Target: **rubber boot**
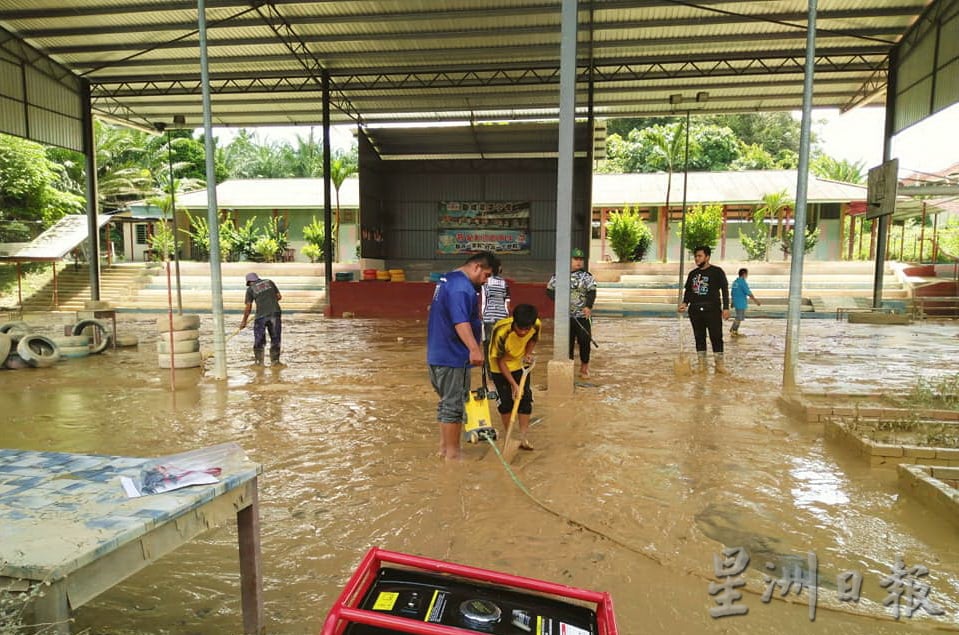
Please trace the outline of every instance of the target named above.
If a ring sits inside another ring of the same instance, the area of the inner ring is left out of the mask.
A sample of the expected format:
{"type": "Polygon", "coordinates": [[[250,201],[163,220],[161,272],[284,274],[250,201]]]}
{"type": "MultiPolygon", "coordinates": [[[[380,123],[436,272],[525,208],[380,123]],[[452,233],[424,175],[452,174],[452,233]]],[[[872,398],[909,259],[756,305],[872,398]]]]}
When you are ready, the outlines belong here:
{"type": "Polygon", "coordinates": [[[253,348],[254,358],[254,363],[257,365],[264,366],[264,350],[261,348],[253,348]]]}
{"type": "Polygon", "coordinates": [[[697,351],[697,369],[700,374],[705,374],[707,371],[707,353],[704,351],[697,351]]]}
{"type": "Polygon", "coordinates": [[[727,372],[724,361],[724,353],[715,353],[714,358],[715,370],[716,374],[726,374],[727,372]]]}
{"type": "Polygon", "coordinates": [[[272,365],[276,365],[280,364],[280,351],[270,349],[270,360],[272,365]]]}

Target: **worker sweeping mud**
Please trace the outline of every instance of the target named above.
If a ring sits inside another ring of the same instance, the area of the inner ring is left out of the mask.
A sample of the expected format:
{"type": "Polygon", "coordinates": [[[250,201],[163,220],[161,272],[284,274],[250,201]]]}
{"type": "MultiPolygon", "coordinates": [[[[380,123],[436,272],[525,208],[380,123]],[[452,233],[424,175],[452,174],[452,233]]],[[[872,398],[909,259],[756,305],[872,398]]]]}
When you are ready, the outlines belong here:
{"type": "Polygon", "coordinates": [[[521,304],[514,309],[512,317],[505,318],[496,323],[492,332],[488,354],[491,376],[496,388],[499,399],[498,411],[501,416],[504,430],[510,435],[511,415],[514,411],[518,412],[518,431],[512,431],[515,436],[518,432],[519,449],[529,451],[534,450],[527,438],[532,410],[533,398],[530,380],[521,383],[524,368],[531,365],[542,327],[536,307],[528,304],[521,304]],[[519,400],[518,409],[514,409],[515,400],[519,400]]]}
{"type": "Polygon", "coordinates": [[[254,340],[253,349],[255,364],[264,366],[264,351],[267,332],[270,337],[270,363],[274,365],[280,364],[282,327],[280,301],[282,297],[276,285],[271,280],[259,278],[258,274],[251,272],[246,275],[246,285],[245,308],[238,331],[246,327],[253,303],[257,303],[254,324],[254,340]]]}

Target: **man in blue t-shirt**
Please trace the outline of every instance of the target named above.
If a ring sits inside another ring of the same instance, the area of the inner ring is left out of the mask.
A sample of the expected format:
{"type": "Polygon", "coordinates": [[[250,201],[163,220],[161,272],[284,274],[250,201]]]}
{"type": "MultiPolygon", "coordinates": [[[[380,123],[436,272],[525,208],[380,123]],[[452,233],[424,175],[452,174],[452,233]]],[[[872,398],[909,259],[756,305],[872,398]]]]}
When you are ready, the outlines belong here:
{"type": "Polygon", "coordinates": [[[497,256],[491,252],[480,252],[473,255],[460,267],[446,274],[435,289],[429,312],[427,331],[427,361],[432,385],[440,399],[437,410],[437,419],[440,430],[440,456],[450,460],[459,458],[463,423],[465,417],[464,406],[470,387],[470,367],[483,365],[484,354],[480,345],[480,333],[481,323],[478,304],[478,290],[499,264],[497,256]]]}
{"type": "Polygon", "coordinates": [[[752,293],[747,281],[748,271],[746,268],[740,268],[738,272],[738,277],[732,285],[731,290],[732,304],[735,311],[735,318],[730,333],[733,338],[741,337],[744,335],[738,332],[741,322],[745,319],[745,315],[748,304],[748,298],[753,300],[757,305],[762,305],[752,293]]]}

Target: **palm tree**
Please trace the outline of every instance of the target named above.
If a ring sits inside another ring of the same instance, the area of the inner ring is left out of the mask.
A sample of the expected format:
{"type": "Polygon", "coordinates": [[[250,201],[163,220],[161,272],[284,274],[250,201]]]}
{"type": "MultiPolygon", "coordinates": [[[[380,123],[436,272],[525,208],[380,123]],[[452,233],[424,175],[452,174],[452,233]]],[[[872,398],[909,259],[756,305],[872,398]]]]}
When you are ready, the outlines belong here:
{"type": "Polygon", "coordinates": [[[861,184],[865,181],[865,175],[863,171],[865,169],[865,165],[863,161],[859,161],[851,162],[845,159],[838,160],[825,154],[822,154],[814,159],[811,164],[810,169],[816,176],[827,179],[846,183],[861,184]]]}
{"type": "MultiPolygon", "coordinates": [[[[657,126],[648,130],[648,137],[652,144],[651,154],[662,159],[667,166],[667,184],[665,202],[666,224],[668,229],[672,175],[679,163],[684,157],[685,121],[667,126],[657,126]]],[[[662,261],[666,263],[666,252],[662,249],[662,261]]]]}
{"type": "MultiPolygon", "coordinates": [[[[758,223],[766,218],[777,217],[777,223],[776,240],[781,240],[783,236],[784,215],[786,210],[793,207],[794,203],[785,189],[779,191],[765,194],[762,199],[762,206],[757,209],[754,218],[758,223]]],[[[772,232],[772,228],[770,228],[770,233],[772,232]]]]}
{"type": "Polygon", "coordinates": [[[356,173],[356,164],[348,157],[341,154],[331,161],[330,170],[330,179],[333,185],[335,193],[336,209],[336,220],[331,228],[331,244],[335,243],[335,238],[338,234],[338,223],[340,215],[340,189],[343,183],[347,178],[356,173]]]}
{"type": "Polygon", "coordinates": [[[139,199],[149,194],[151,187],[151,172],[142,166],[145,149],[146,134],[141,132],[106,124],[95,120],[98,203],[100,209],[121,207],[127,201],[139,199]]]}

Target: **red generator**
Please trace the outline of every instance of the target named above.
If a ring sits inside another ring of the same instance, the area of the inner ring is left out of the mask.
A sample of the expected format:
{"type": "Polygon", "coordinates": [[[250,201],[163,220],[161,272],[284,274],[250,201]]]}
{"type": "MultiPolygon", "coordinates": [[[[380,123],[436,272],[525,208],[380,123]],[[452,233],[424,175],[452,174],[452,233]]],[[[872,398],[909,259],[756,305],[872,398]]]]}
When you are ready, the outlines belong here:
{"type": "Polygon", "coordinates": [[[321,635],[390,635],[394,634],[461,635],[465,632],[486,633],[501,635],[618,635],[611,598],[608,594],[385,550],[374,547],[365,556],[327,616],[321,635]]]}

